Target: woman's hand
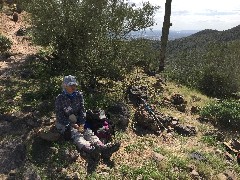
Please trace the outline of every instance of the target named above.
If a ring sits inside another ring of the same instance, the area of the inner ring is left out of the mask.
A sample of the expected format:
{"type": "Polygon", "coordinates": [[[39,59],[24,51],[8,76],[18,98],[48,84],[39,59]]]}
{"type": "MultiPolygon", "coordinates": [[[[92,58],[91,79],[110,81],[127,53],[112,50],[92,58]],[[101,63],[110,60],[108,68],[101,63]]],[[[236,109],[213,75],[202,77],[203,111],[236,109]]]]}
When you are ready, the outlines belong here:
{"type": "Polygon", "coordinates": [[[78,124],[72,124],[72,127],[75,129],[79,129],[79,128],[78,124]]]}
{"type": "Polygon", "coordinates": [[[85,132],[84,131],[84,125],[72,124],[72,126],[75,130],[76,129],[81,133],[85,132]]]}

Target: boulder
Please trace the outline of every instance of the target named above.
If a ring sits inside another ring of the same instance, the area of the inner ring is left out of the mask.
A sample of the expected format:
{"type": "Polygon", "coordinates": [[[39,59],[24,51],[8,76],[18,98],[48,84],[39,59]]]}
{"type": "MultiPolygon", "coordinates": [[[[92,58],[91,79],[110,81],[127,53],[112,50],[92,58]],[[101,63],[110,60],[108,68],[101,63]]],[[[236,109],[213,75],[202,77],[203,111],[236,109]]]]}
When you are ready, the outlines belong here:
{"type": "Polygon", "coordinates": [[[120,129],[125,130],[127,127],[129,123],[130,113],[128,108],[126,104],[122,103],[117,103],[108,107],[106,111],[106,114],[111,121],[115,124],[118,129],[120,129]]]}
{"type": "Polygon", "coordinates": [[[188,125],[186,126],[179,124],[175,126],[174,129],[177,133],[182,135],[185,136],[193,136],[197,134],[196,128],[192,126],[188,126],[188,125]]]}
{"type": "Polygon", "coordinates": [[[141,105],[141,99],[142,99],[146,100],[147,98],[147,87],[145,86],[129,86],[127,90],[128,97],[130,101],[133,105],[138,106],[140,103],[141,105]]]}
{"type": "Polygon", "coordinates": [[[183,96],[179,94],[175,94],[171,96],[171,100],[172,104],[176,105],[180,105],[184,103],[185,102],[183,96]]]}

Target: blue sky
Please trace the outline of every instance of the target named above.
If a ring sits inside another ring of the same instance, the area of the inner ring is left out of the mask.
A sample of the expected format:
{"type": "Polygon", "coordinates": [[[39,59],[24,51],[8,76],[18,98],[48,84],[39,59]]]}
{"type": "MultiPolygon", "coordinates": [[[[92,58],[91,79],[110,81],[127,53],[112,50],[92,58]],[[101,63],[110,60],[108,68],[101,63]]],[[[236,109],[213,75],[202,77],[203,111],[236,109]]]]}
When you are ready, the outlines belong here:
{"type": "MultiPolygon", "coordinates": [[[[172,8],[171,21],[173,25],[170,29],[173,30],[198,30],[211,29],[215,29],[220,31],[229,29],[238,25],[240,25],[240,0],[172,0],[172,8]]],[[[164,12],[165,4],[166,0],[149,0],[150,4],[161,6],[155,16],[155,20],[157,24],[152,28],[155,30],[161,30],[164,17],[164,12]]],[[[135,5],[139,5],[143,2],[145,2],[148,0],[130,0],[127,2],[133,2],[137,4],[135,5]]]]}

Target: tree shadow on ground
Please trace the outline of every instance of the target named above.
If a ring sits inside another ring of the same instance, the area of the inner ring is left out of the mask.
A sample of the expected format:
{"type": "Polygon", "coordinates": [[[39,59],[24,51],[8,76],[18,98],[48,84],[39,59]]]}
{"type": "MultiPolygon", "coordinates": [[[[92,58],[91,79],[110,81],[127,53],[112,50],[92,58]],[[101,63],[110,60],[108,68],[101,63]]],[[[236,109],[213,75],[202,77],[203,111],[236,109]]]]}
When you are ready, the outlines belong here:
{"type": "Polygon", "coordinates": [[[36,164],[41,165],[46,164],[47,160],[48,162],[51,155],[52,155],[51,151],[51,147],[53,144],[54,143],[41,139],[40,137],[36,136],[33,140],[32,144],[31,145],[31,149],[30,154],[32,161],[36,164]]]}
{"type": "Polygon", "coordinates": [[[83,156],[82,154],[81,157],[83,157],[85,159],[86,163],[86,170],[88,175],[89,175],[93,174],[96,170],[98,165],[99,165],[100,161],[100,154],[99,157],[97,157],[93,158],[88,155],[83,156]]]}
{"type": "Polygon", "coordinates": [[[77,159],[76,155],[73,159],[69,153],[69,151],[74,151],[74,147],[69,144],[69,142],[67,142],[60,138],[60,139],[61,140],[52,142],[41,139],[39,136],[35,136],[32,141],[31,147],[29,152],[30,160],[35,166],[39,167],[43,167],[44,169],[43,171],[49,176],[47,177],[51,177],[54,179],[62,178],[66,175],[60,171],[64,168],[66,168],[72,164],[77,159]]]}
{"type": "Polygon", "coordinates": [[[7,60],[10,61],[14,61],[14,63],[11,62],[7,67],[1,68],[0,75],[0,82],[2,90],[0,96],[3,101],[0,102],[0,113],[7,112],[15,108],[17,108],[21,111],[27,112],[36,110],[44,113],[40,114],[46,114],[50,113],[53,109],[53,103],[55,98],[60,91],[61,93],[61,88],[57,81],[48,74],[48,70],[42,59],[41,59],[36,55],[31,55],[27,56],[23,56],[22,59],[16,60],[7,60]]]}

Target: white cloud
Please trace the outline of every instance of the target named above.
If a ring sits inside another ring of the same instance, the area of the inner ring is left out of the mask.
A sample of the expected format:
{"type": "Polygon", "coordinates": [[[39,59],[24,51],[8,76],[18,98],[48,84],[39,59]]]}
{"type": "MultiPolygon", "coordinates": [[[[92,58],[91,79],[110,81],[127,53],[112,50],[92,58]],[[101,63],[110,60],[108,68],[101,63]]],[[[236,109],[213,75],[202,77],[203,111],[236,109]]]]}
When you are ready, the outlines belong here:
{"type": "MultiPolygon", "coordinates": [[[[172,0],[172,10],[171,21],[173,25],[170,30],[196,30],[211,29],[224,30],[229,29],[236,26],[240,24],[240,1],[238,0],[180,0],[172,0]]],[[[164,12],[165,4],[166,0],[148,0],[152,4],[161,6],[156,15],[155,14],[155,19],[158,24],[152,28],[156,29],[162,29],[162,24],[164,17],[164,12]]],[[[131,2],[136,2],[134,3],[139,4],[142,2],[146,2],[147,0],[131,0],[131,2]]]]}

